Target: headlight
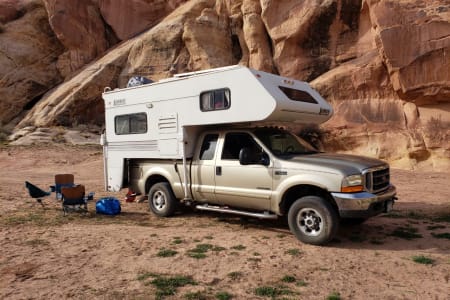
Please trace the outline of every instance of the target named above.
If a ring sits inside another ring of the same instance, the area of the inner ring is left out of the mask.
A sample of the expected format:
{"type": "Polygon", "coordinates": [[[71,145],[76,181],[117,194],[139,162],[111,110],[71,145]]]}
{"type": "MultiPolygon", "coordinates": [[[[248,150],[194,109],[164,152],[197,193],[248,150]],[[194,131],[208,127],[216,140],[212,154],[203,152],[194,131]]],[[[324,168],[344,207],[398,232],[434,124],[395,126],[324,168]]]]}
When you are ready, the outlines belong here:
{"type": "Polygon", "coordinates": [[[350,193],[359,192],[363,191],[363,179],[362,175],[352,175],[345,177],[342,182],[341,191],[341,192],[346,193],[350,193]]]}

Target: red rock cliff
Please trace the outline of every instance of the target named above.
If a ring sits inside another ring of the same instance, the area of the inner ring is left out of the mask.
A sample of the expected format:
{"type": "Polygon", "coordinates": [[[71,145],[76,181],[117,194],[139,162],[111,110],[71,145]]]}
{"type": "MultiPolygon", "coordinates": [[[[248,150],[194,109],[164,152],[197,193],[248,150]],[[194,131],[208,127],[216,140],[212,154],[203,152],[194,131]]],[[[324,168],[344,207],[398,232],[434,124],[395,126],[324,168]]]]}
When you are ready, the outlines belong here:
{"type": "Polygon", "coordinates": [[[140,74],[156,79],[170,76],[175,73],[240,63],[258,69],[309,81],[335,107],[335,117],[323,127],[327,134],[327,148],[364,154],[384,158],[409,167],[420,165],[442,168],[450,167],[450,0],[415,1],[411,0],[282,0],[197,0],[183,1],[137,0],[127,1],[93,0],[73,1],[51,0],[0,0],[0,90],[0,120],[7,124],[17,117],[18,128],[28,125],[43,126],[88,123],[103,124],[102,90],[104,86],[123,86],[131,75],[140,74]]]}

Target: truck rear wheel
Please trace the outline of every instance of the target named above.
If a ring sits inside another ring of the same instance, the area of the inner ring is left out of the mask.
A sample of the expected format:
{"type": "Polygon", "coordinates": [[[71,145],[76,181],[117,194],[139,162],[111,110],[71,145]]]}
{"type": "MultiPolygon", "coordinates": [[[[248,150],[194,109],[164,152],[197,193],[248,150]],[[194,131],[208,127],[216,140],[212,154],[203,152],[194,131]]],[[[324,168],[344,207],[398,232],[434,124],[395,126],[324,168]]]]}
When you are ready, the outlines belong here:
{"type": "Polygon", "coordinates": [[[290,229],[300,241],[309,244],[318,245],[322,245],[328,242],[336,235],[339,225],[339,219],[337,214],[333,207],[326,201],[322,198],[317,196],[305,196],[295,201],[288,211],[288,221],[290,229]]]}
{"type": "Polygon", "coordinates": [[[153,213],[161,217],[167,217],[173,215],[176,209],[176,199],[168,182],[161,182],[153,185],[150,190],[148,195],[149,203],[150,208],[153,213]]]}

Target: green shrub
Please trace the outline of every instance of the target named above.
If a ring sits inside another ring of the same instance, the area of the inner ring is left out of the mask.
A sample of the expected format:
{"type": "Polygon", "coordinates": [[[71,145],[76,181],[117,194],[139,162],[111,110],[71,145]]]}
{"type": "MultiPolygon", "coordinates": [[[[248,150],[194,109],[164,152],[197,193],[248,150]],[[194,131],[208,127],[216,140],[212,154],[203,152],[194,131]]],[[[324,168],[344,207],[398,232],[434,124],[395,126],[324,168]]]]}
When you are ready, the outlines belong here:
{"type": "Polygon", "coordinates": [[[295,248],[293,249],[289,249],[285,251],[285,254],[288,254],[292,256],[298,256],[302,253],[301,252],[299,249],[295,249],[295,248]]]}
{"type": "Polygon", "coordinates": [[[270,297],[274,299],[275,298],[282,295],[290,295],[294,294],[292,291],[283,286],[274,287],[270,286],[263,286],[255,289],[255,295],[265,297],[270,297]]]}
{"type": "Polygon", "coordinates": [[[183,243],[183,240],[180,238],[179,237],[175,237],[173,241],[171,242],[174,244],[179,244],[183,243]]]}
{"type": "Polygon", "coordinates": [[[207,298],[208,297],[201,292],[199,291],[197,292],[190,292],[185,294],[184,297],[185,299],[190,300],[206,300],[207,298]]]}
{"type": "Polygon", "coordinates": [[[200,244],[196,245],[196,248],[188,250],[187,254],[188,256],[193,258],[200,259],[206,258],[206,254],[205,253],[209,250],[213,249],[214,247],[213,245],[209,244],[200,244]]]}
{"type": "Polygon", "coordinates": [[[175,256],[178,252],[174,250],[168,249],[161,249],[157,254],[158,257],[170,257],[175,256]]]}
{"type": "Polygon", "coordinates": [[[246,249],[246,246],[241,245],[238,245],[231,247],[231,249],[238,250],[242,250],[246,249]]]}
{"type": "Polygon", "coordinates": [[[188,285],[196,285],[197,283],[189,276],[181,276],[167,277],[156,275],[155,278],[149,283],[156,287],[157,291],[156,292],[156,299],[162,299],[166,296],[176,295],[177,288],[182,287],[188,285]]]}
{"type": "Polygon", "coordinates": [[[327,300],[340,300],[341,298],[340,294],[338,292],[334,292],[330,294],[327,298],[327,300]]]}
{"type": "Polygon", "coordinates": [[[224,247],[218,246],[214,246],[211,250],[215,252],[218,252],[226,250],[226,248],[224,247]]]}
{"type": "Polygon", "coordinates": [[[296,281],[296,278],[293,276],[289,275],[285,275],[281,280],[283,282],[288,283],[292,283],[296,281]]]}
{"type": "Polygon", "coordinates": [[[422,255],[419,256],[413,256],[412,258],[414,262],[422,264],[432,264],[436,261],[432,259],[424,256],[422,255]]]}
{"type": "Polygon", "coordinates": [[[227,300],[232,299],[232,295],[227,292],[219,292],[215,294],[215,298],[219,300],[227,300]]]}

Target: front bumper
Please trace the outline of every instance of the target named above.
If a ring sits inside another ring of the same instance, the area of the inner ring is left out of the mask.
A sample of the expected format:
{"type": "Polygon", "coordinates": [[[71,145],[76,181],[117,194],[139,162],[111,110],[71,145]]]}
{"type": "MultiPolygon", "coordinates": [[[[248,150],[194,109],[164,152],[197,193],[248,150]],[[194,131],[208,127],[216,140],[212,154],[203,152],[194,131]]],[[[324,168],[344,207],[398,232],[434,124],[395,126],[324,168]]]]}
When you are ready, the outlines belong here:
{"type": "Polygon", "coordinates": [[[388,203],[392,204],[396,198],[396,190],[395,186],[391,185],[386,190],[378,194],[373,194],[368,192],[352,193],[331,193],[339,209],[340,218],[367,218],[387,211],[388,203]]]}

